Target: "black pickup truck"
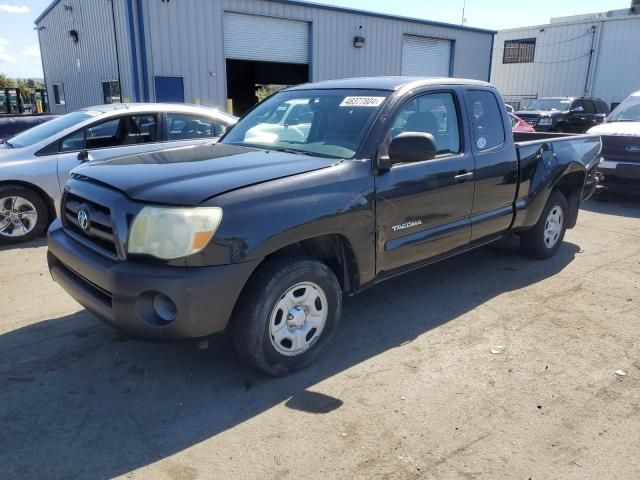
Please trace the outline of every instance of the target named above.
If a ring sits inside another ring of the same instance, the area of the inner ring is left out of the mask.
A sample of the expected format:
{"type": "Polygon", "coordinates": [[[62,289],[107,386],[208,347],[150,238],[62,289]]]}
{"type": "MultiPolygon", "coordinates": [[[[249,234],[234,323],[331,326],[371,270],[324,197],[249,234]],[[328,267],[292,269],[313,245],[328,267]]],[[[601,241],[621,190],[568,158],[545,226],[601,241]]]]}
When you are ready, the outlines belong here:
{"type": "Polygon", "coordinates": [[[272,375],[283,375],[311,363],[339,326],[343,294],[354,294],[385,279],[483,245],[513,233],[519,233],[524,254],[540,259],[549,258],[559,249],[566,229],[575,226],[580,202],[593,193],[601,147],[599,136],[580,136],[515,143],[500,92],[485,82],[455,79],[410,79],[401,77],[348,79],[298,86],[281,91],[255,107],[216,144],[180,148],[87,163],[77,169],[64,190],[60,218],[51,225],[48,237],[48,263],[53,278],[78,302],[110,324],[132,336],[157,340],[200,339],[229,329],[238,352],[247,362],[272,375]]]}

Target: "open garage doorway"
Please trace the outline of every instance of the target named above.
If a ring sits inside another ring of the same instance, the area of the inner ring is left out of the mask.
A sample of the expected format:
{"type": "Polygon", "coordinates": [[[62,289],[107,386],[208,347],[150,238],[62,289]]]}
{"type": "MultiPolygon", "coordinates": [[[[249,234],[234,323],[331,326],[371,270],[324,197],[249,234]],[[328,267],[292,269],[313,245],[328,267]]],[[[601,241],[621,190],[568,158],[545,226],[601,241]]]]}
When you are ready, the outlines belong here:
{"type": "Polygon", "coordinates": [[[227,77],[227,94],[233,114],[239,116],[243,114],[256,104],[264,93],[270,90],[274,91],[287,86],[299,84],[309,81],[308,64],[294,64],[275,62],[270,62],[226,59],[227,77]]]}

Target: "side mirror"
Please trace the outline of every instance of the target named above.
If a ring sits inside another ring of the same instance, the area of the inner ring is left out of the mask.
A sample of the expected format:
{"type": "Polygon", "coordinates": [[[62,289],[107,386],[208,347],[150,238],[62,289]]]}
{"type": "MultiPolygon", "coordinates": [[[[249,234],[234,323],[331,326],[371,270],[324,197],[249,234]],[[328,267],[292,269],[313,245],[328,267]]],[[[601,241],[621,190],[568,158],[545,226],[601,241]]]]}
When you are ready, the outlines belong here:
{"type": "Polygon", "coordinates": [[[582,113],[584,112],[584,108],[580,106],[571,110],[572,113],[582,113]]]}
{"type": "Polygon", "coordinates": [[[437,148],[435,139],[432,134],[420,132],[405,132],[400,134],[392,140],[389,148],[388,157],[380,157],[378,167],[383,170],[388,170],[393,165],[399,163],[408,163],[419,162],[433,159],[437,154],[437,148]]]}
{"type": "Polygon", "coordinates": [[[77,158],[78,160],[82,162],[86,162],[86,161],[90,160],[89,153],[87,150],[82,150],[78,153],[77,158]]]}

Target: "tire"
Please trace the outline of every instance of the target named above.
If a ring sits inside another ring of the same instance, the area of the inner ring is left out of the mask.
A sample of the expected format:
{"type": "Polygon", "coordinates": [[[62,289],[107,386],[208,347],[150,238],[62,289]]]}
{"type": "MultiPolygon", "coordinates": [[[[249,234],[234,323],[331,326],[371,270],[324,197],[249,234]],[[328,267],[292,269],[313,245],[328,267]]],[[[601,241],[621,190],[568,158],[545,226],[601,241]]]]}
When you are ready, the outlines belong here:
{"type": "Polygon", "coordinates": [[[20,186],[7,185],[0,187],[0,245],[6,245],[29,241],[42,235],[45,231],[49,223],[49,213],[45,202],[39,194],[28,188],[20,186]]]}
{"type": "Polygon", "coordinates": [[[563,241],[566,230],[566,223],[568,211],[568,203],[565,197],[559,191],[553,191],[549,198],[545,207],[536,225],[531,229],[520,234],[521,240],[521,249],[524,254],[532,258],[541,259],[547,259],[555,255],[559,249],[563,241]]]}
{"type": "Polygon", "coordinates": [[[318,357],[322,349],[331,339],[340,320],[342,307],[342,294],[340,286],[334,274],[325,264],[310,259],[291,257],[281,257],[268,260],[251,277],[240,298],[233,315],[231,332],[235,348],[241,358],[250,365],[272,376],[283,376],[308,366],[318,357]]]}

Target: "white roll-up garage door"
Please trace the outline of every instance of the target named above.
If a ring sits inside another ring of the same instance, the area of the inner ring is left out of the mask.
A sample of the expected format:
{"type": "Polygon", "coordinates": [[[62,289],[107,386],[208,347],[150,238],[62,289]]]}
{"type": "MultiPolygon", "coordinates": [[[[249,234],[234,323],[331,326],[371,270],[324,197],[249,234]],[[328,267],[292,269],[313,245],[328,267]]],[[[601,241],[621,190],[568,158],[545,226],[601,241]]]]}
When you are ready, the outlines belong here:
{"type": "Polygon", "coordinates": [[[225,57],[231,59],[249,60],[303,64],[308,64],[309,36],[309,22],[278,18],[237,13],[225,12],[224,17],[224,45],[225,57]]]}
{"type": "Polygon", "coordinates": [[[426,37],[411,35],[404,35],[403,39],[402,54],[401,74],[405,76],[431,76],[448,77],[450,73],[451,41],[426,37]]]}

